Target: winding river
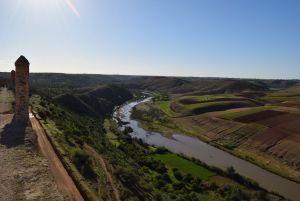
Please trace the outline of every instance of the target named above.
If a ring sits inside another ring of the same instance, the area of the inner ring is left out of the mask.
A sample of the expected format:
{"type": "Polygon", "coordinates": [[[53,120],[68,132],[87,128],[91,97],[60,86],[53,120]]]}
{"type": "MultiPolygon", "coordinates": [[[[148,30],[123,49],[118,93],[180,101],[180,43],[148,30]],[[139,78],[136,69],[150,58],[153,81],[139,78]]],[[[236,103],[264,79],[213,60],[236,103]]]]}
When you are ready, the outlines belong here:
{"type": "Polygon", "coordinates": [[[164,147],[175,153],[181,153],[189,157],[193,157],[211,166],[219,167],[224,170],[228,167],[232,166],[240,174],[253,180],[258,182],[261,187],[271,191],[276,192],[291,200],[298,201],[300,200],[300,184],[297,183],[284,178],[265,170],[253,164],[232,155],[195,138],[179,134],[173,134],[172,138],[166,137],[159,133],[147,131],[140,127],[138,121],[131,119],[132,109],[139,103],[150,101],[152,98],[145,98],[144,100],[131,102],[121,107],[115,111],[114,116],[124,122],[128,122],[128,124],[133,130],[131,136],[141,139],[146,143],[160,147],[164,147]]]}

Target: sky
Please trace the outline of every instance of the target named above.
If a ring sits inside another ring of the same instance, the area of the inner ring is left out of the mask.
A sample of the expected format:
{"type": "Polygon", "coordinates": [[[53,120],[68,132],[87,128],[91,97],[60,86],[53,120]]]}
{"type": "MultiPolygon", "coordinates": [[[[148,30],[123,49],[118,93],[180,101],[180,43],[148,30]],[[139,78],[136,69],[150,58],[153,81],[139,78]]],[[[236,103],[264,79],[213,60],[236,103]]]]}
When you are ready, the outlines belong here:
{"type": "Polygon", "coordinates": [[[151,75],[181,76],[220,77],[294,79],[300,79],[300,1],[296,0],[0,0],[0,71],[9,71],[14,68],[14,62],[20,55],[24,55],[31,63],[30,72],[48,72],[112,74],[151,75]]]}

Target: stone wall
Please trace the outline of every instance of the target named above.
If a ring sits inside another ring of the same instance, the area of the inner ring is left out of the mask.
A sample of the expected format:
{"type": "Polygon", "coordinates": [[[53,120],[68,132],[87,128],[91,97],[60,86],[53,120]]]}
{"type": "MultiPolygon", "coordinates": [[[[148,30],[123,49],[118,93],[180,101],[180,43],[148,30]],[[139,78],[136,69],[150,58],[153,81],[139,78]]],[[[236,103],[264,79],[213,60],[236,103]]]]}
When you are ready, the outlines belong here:
{"type": "Polygon", "coordinates": [[[27,59],[23,56],[21,56],[15,63],[16,70],[15,73],[15,115],[14,119],[16,123],[28,123],[29,119],[29,67],[29,63],[27,59]]]}

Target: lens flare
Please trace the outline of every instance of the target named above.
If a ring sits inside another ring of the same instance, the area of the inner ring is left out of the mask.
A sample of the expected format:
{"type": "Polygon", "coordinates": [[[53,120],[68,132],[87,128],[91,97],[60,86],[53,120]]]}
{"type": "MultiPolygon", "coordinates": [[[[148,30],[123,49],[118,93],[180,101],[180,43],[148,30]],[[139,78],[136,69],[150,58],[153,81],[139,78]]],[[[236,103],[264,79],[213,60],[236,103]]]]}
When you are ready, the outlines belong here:
{"type": "Polygon", "coordinates": [[[79,12],[71,0],[65,0],[65,1],[68,6],[76,16],[80,17],[80,13],[79,12]]]}

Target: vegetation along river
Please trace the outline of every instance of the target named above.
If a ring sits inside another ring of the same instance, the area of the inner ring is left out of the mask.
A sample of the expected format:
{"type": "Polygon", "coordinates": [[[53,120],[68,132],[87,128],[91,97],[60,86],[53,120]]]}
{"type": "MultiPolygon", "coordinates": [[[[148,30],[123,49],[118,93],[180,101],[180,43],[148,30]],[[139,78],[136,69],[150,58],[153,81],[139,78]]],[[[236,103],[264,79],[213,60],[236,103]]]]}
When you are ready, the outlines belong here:
{"type": "Polygon", "coordinates": [[[138,121],[131,119],[132,109],[139,103],[150,101],[152,98],[145,98],[144,100],[131,102],[121,107],[115,111],[114,116],[124,122],[129,122],[126,126],[130,126],[134,131],[130,134],[134,137],[142,139],[145,143],[159,147],[163,147],[175,153],[181,153],[189,157],[193,157],[211,166],[219,167],[224,170],[231,166],[240,174],[253,180],[258,182],[261,187],[271,191],[279,193],[289,199],[296,201],[300,201],[300,184],[284,178],[265,170],[251,163],[234,156],[228,153],[195,138],[179,134],[173,134],[172,138],[165,137],[159,133],[147,131],[140,127],[138,121]]]}

